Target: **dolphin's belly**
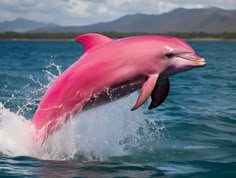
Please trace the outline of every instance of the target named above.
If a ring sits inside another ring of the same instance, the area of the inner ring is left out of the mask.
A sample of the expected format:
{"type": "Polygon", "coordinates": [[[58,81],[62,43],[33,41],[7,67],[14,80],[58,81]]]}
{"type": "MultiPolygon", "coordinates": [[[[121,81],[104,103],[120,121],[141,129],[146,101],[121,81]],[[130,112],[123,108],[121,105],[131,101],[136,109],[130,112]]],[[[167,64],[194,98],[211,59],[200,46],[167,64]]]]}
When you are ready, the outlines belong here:
{"type": "Polygon", "coordinates": [[[94,96],[83,106],[83,110],[87,110],[92,108],[97,107],[104,104],[114,101],[128,95],[141,88],[146,79],[147,78],[143,76],[139,76],[135,78],[131,80],[130,80],[117,84],[114,85],[109,88],[106,89],[102,92],[94,96]]]}

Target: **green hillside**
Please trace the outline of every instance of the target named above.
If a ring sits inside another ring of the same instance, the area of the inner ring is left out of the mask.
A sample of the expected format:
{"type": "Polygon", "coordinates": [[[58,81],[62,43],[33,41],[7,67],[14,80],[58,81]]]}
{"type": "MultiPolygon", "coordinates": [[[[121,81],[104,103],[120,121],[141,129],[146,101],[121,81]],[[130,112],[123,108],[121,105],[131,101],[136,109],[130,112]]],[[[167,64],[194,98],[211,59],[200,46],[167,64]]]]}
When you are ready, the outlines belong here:
{"type": "MultiPolygon", "coordinates": [[[[101,34],[103,34],[110,37],[115,39],[120,38],[132,36],[145,35],[158,35],[173,36],[185,39],[224,39],[229,40],[236,39],[236,32],[234,33],[206,33],[202,32],[184,33],[127,33],[109,32],[105,32],[101,34]]],[[[42,39],[49,40],[57,39],[60,40],[66,40],[71,39],[71,40],[80,35],[82,34],[80,33],[21,33],[11,32],[8,32],[4,33],[0,33],[0,39],[3,40],[10,40],[17,39],[21,40],[26,39],[39,39],[44,40],[42,39]]]]}

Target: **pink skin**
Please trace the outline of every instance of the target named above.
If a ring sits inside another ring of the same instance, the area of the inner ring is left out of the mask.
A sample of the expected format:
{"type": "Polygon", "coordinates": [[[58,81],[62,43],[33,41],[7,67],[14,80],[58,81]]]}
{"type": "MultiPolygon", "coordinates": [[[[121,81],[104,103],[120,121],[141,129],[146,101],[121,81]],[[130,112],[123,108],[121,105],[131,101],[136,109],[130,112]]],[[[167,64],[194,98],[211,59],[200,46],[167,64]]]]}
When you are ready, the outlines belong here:
{"type": "MultiPolygon", "coordinates": [[[[51,86],[43,97],[33,118],[32,123],[32,128],[36,135],[36,139],[42,142],[60,125],[64,123],[70,116],[78,112],[96,96],[101,96],[106,91],[121,94],[121,97],[141,88],[140,96],[132,110],[135,110],[143,104],[151,94],[159,80],[165,80],[170,76],[180,72],[205,65],[205,60],[195,54],[194,50],[185,42],[177,38],[158,36],[145,36],[131,37],[117,40],[113,40],[102,35],[90,33],[77,37],[76,41],[82,43],[85,48],[85,53],[72,65],[63,73],[59,76],[51,86]]],[[[169,92],[164,92],[166,96],[162,98],[159,104],[162,103],[169,92]]],[[[157,94],[153,92],[154,101],[157,94]]],[[[169,89],[169,84],[166,88],[165,90],[169,89]]]]}

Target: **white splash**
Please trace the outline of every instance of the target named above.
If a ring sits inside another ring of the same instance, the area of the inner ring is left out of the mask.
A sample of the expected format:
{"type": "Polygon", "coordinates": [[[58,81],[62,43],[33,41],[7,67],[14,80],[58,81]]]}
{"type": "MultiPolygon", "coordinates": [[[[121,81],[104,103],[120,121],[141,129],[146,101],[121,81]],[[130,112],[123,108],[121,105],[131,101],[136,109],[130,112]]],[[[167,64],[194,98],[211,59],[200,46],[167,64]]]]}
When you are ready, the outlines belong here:
{"type": "Polygon", "coordinates": [[[1,102],[0,105],[0,151],[4,154],[12,156],[21,155],[33,155],[32,138],[31,140],[30,129],[31,121],[27,120],[23,117],[12,112],[11,113],[9,109],[4,108],[4,107],[1,102]]]}
{"type": "Polygon", "coordinates": [[[43,147],[40,154],[40,158],[45,159],[73,159],[75,155],[83,155],[86,159],[91,160],[102,160],[112,156],[120,156],[127,155],[130,151],[126,148],[129,143],[133,145],[135,140],[137,141],[138,134],[137,133],[139,128],[145,126],[145,121],[143,113],[141,111],[131,112],[129,102],[130,98],[125,98],[115,102],[92,109],[78,114],[69,120],[58,132],[48,139],[46,143],[43,147]],[[122,140],[129,138],[130,142],[124,144],[122,140]]]}
{"type": "Polygon", "coordinates": [[[72,118],[48,139],[42,147],[36,148],[31,136],[30,125],[31,121],[27,120],[23,117],[12,112],[2,106],[0,110],[0,152],[10,156],[29,156],[36,157],[40,159],[51,159],[56,160],[73,159],[77,155],[82,155],[88,160],[103,160],[115,156],[121,156],[129,154],[129,147],[133,147],[138,146],[141,139],[138,131],[141,127],[147,130],[144,114],[140,110],[133,112],[129,111],[131,107],[129,103],[135,99],[136,95],[134,96],[128,97],[103,106],[86,111],[78,114],[72,118]]]}
{"type": "MultiPolygon", "coordinates": [[[[81,155],[87,160],[103,160],[110,157],[128,155],[133,148],[140,148],[140,145],[147,145],[146,147],[151,146],[148,144],[159,141],[156,136],[163,127],[159,127],[158,125],[154,125],[156,133],[148,130],[147,120],[141,110],[134,111],[130,112],[131,106],[137,98],[137,94],[135,93],[130,96],[102,106],[78,114],[72,118],[50,137],[47,140],[42,147],[36,147],[31,134],[31,121],[20,115],[33,109],[28,107],[28,105],[32,105],[36,103],[37,98],[26,98],[27,104],[20,108],[18,112],[15,113],[4,107],[4,105],[0,103],[0,155],[3,154],[10,156],[29,156],[41,159],[51,159],[55,160],[76,159],[76,156],[81,155]],[[140,127],[144,135],[140,134],[140,127]]],[[[29,93],[41,93],[45,91],[56,77],[56,76],[61,74],[61,69],[53,63],[48,68],[54,68],[55,74],[51,73],[49,69],[46,70],[46,75],[49,81],[47,85],[42,84],[38,79],[31,77],[32,81],[40,87],[36,90],[29,93]]]]}

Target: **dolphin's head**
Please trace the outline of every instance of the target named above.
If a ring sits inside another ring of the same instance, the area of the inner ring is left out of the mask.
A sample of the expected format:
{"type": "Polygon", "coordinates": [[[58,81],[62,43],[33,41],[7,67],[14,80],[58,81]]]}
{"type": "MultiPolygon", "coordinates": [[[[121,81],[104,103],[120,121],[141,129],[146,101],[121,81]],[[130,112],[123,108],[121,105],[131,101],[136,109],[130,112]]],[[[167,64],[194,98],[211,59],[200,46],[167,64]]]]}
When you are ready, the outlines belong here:
{"type": "Polygon", "coordinates": [[[172,37],[166,37],[162,39],[163,43],[162,44],[162,49],[161,56],[162,60],[161,60],[165,67],[161,73],[161,77],[167,78],[172,75],[176,74],[180,72],[186,71],[196,67],[201,67],[205,65],[206,64],[205,59],[197,55],[191,46],[184,41],[178,38],[172,37]]]}
{"type": "Polygon", "coordinates": [[[205,59],[197,55],[191,46],[184,41],[178,38],[172,37],[168,37],[158,36],[156,37],[151,37],[153,43],[153,38],[155,41],[155,46],[152,42],[152,49],[154,49],[152,54],[153,56],[154,53],[155,57],[150,59],[155,62],[148,66],[153,73],[147,79],[145,83],[144,83],[137,101],[132,110],[136,109],[144,103],[151,94],[152,101],[149,107],[149,109],[155,108],[161,104],[166,98],[168,94],[170,86],[168,77],[176,74],[180,72],[186,71],[196,67],[201,67],[206,64],[205,59]]]}

